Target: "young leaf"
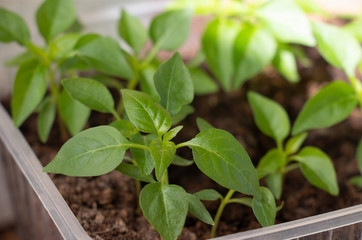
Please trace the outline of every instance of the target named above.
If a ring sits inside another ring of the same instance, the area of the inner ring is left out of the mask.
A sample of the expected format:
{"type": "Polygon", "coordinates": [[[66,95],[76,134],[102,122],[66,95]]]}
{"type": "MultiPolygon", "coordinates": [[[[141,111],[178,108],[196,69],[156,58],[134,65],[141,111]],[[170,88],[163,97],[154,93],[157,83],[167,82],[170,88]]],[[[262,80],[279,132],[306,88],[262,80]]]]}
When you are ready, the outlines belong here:
{"type": "Polygon", "coordinates": [[[194,161],[186,159],[177,155],[175,155],[173,160],[171,164],[178,166],[189,166],[193,164],[194,162],[194,161]]]}
{"type": "Polygon", "coordinates": [[[160,97],[156,89],[154,81],[154,75],[156,71],[156,69],[152,66],[148,66],[143,69],[140,74],[140,87],[142,92],[146,93],[152,97],[158,102],[160,101],[160,97]]]}
{"type": "Polygon", "coordinates": [[[187,199],[187,194],[183,188],[179,186],[160,183],[152,183],[145,186],[142,190],[140,196],[140,205],[143,213],[146,218],[161,235],[164,240],[176,240],[179,235],[180,235],[184,225],[189,206],[187,199]]]}
{"type": "Polygon", "coordinates": [[[353,35],[361,44],[362,40],[362,27],[361,29],[362,21],[362,16],[361,14],[358,18],[351,22],[343,26],[343,29],[347,31],[353,35]]]}
{"type": "Polygon", "coordinates": [[[316,94],[308,100],[299,114],[294,124],[292,131],[292,136],[311,129],[324,128],[332,126],[340,122],[346,118],[357,105],[357,99],[354,90],[352,86],[344,82],[340,81],[336,81],[331,83],[324,87],[316,94]]]}
{"type": "Polygon", "coordinates": [[[199,219],[207,224],[212,225],[214,225],[214,222],[210,214],[205,207],[197,197],[191,194],[187,194],[187,200],[189,204],[189,210],[191,213],[193,215],[199,219]]]}
{"type": "Polygon", "coordinates": [[[155,165],[155,169],[156,177],[158,181],[161,181],[164,174],[167,169],[172,162],[174,158],[176,152],[176,148],[174,143],[169,141],[163,141],[157,138],[152,141],[150,145],[151,153],[153,160],[154,158],[155,165]]]}
{"type": "Polygon", "coordinates": [[[191,21],[192,12],[188,9],[184,9],[182,10],[174,10],[165,12],[155,17],[152,21],[150,26],[149,33],[154,44],[158,46],[162,49],[173,51],[179,48],[187,39],[190,27],[191,21]]]}
{"type": "Polygon", "coordinates": [[[314,33],[317,40],[317,47],[322,56],[331,64],[335,66],[344,70],[348,76],[354,76],[355,70],[362,57],[361,52],[361,48],[357,40],[349,33],[342,28],[319,22],[314,22],[312,23],[314,33]]]}
{"type": "Polygon", "coordinates": [[[283,177],[282,176],[280,173],[281,172],[276,172],[269,174],[266,179],[267,185],[268,186],[270,190],[273,194],[276,199],[280,199],[282,192],[283,177]]]}
{"type": "Polygon", "coordinates": [[[11,105],[12,115],[15,125],[19,127],[25,120],[35,109],[44,97],[46,90],[46,71],[45,67],[36,60],[32,59],[25,62],[21,64],[17,72],[15,79],[13,90],[13,95],[11,105]]]}
{"type": "Polygon", "coordinates": [[[26,24],[22,18],[16,14],[1,7],[0,8],[0,41],[3,42],[8,42],[15,41],[22,45],[26,46],[25,45],[30,42],[30,35],[29,30],[26,24]]]}
{"type": "Polygon", "coordinates": [[[178,126],[170,130],[165,134],[163,139],[165,140],[163,141],[169,141],[174,138],[183,127],[184,126],[178,126]]]}
{"type": "Polygon", "coordinates": [[[7,67],[17,67],[21,65],[22,63],[35,57],[35,54],[29,51],[26,51],[22,53],[18,55],[17,55],[10,59],[6,61],[4,65],[7,67]]]}
{"type": "Polygon", "coordinates": [[[296,59],[292,51],[290,51],[286,49],[279,49],[274,59],[273,60],[273,65],[283,77],[284,77],[290,82],[294,83],[299,81],[299,75],[298,73],[296,59]]]}
{"type": "Polygon", "coordinates": [[[47,141],[49,134],[55,118],[56,114],[56,105],[52,99],[50,98],[52,97],[48,97],[44,99],[39,108],[39,113],[37,121],[37,125],[38,133],[40,140],[44,143],[47,141]]]}
{"type": "Polygon", "coordinates": [[[72,52],[76,44],[81,37],[82,35],[77,33],[73,33],[71,34],[66,34],[56,38],[52,41],[50,42],[49,47],[49,55],[51,59],[58,59],[68,56],[66,55],[72,52]]]}
{"type": "Polygon", "coordinates": [[[253,111],[254,116],[256,124],[261,131],[266,135],[273,138],[276,141],[277,145],[281,145],[284,140],[288,135],[290,130],[290,123],[289,118],[286,112],[280,104],[255,92],[249,91],[247,97],[253,111]]]}
{"type": "Polygon", "coordinates": [[[48,42],[59,33],[63,32],[69,28],[73,23],[76,19],[76,15],[75,8],[74,4],[72,0],[45,0],[42,4],[37,11],[36,17],[38,28],[44,39],[48,42]]]}
{"type": "Polygon", "coordinates": [[[285,164],[286,160],[286,156],[278,149],[275,148],[270,150],[262,157],[257,167],[257,170],[259,178],[260,179],[269,174],[276,171],[282,166],[285,164]]]}
{"type": "Polygon", "coordinates": [[[224,198],[222,196],[222,195],[215,190],[213,189],[207,189],[194,193],[193,195],[197,197],[198,199],[208,201],[213,201],[224,198]]]}
{"type": "Polygon", "coordinates": [[[183,105],[180,111],[176,114],[172,116],[172,124],[173,126],[176,125],[186,118],[189,115],[193,113],[194,113],[195,109],[190,105],[183,105]]]}
{"type": "Polygon", "coordinates": [[[85,124],[86,124],[91,112],[89,108],[84,105],[71,97],[67,92],[68,91],[63,90],[59,96],[58,104],[59,106],[59,111],[60,115],[71,135],[73,136],[78,133],[84,128],[85,124]]]}
{"type": "Polygon", "coordinates": [[[196,69],[190,69],[190,75],[193,82],[194,90],[195,95],[204,95],[214,93],[218,91],[218,86],[208,74],[207,74],[202,70],[198,68],[194,68],[196,69]]]}
{"type": "MultiPolygon", "coordinates": [[[[138,133],[138,130],[134,127],[132,123],[126,120],[124,120],[120,119],[122,120],[117,120],[113,122],[110,124],[109,125],[117,129],[122,135],[128,139],[132,138],[132,137],[138,133]]],[[[131,150],[132,152],[132,149],[131,150]]]]}
{"type": "Polygon", "coordinates": [[[136,18],[130,15],[123,9],[122,11],[120,20],[118,24],[118,32],[121,37],[127,42],[129,46],[131,46],[135,53],[139,53],[139,52],[147,41],[148,35],[147,31],[140,21],[136,18]]]}
{"type": "Polygon", "coordinates": [[[336,177],[336,173],[332,163],[329,157],[323,152],[319,149],[314,147],[305,147],[293,158],[300,163],[300,167],[303,174],[311,184],[326,191],[332,195],[338,195],[339,191],[338,185],[336,177]]]}
{"type": "Polygon", "coordinates": [[[276,206],[273,194],[270,191],[270,190],[264,187],[260,187],[261,197],[262,198],[258,198],[254,197],[252,201],[252,208],[255,215],[258,221],[263,227],[268,226],[270,226],[274,224],[276,215],[276,206]]]}
{"type": "Polygon", "coordinates": [[[212,125],[205,120],[199,117],[196,120],[196,121],[199,131],[201,131],[211,128],[215,128],[212,125]]]}
{"type": "Polygon", "coordinates": [[[357,147],[356,156],[358,163],[359,170],[362,175],[362,139],[361,139],[357,147]]]}
{"type": "Polygon", "coordinates": [[[237,190],[242,193],[260,197],[258,177],[255,169],[248,155],[241,144],[230,134],[223,130],[213,128],[202,131],[193,139],[185,143],[188,146],[192,149],[194,160],[196,164],[201,171],[219,184],[229,189],[237,190]]]}
{"type": "Polygon", "coordinates": [[[79,133],[65,143],[56,156],[43,170],[45,172],[57,173],[72,176],[96,176],[105,174],[115,169],[120,164],[127,149],[128,140],[121,135],[118,130],[109,126],[101,126],[97,127],[91,128],[79,133]]]}
{"type": "Polygon", "coordinates": [[[167,132],[170,128],[172,123],[172,119],[169,113],[151,97],[144,93],[133,90],[122,89],[121,92],[122,95],[126,113],[130,120],[138,130],[143,132],[150,133],[155,133],[159,135],[162,135],[167,132]]]}
{"type": "Polygon", "coordinates": [[[77,55],[88,62],[92,66],[96,69],[101,72],[109,75],[116,76],[127,79],[132,79],[133,75],[132,69],[128,63],[123,55],[122,50],[119,45],[117,41],[109,37],[102,37],[98,35],[93,34],[89,34],[82,37],[78,42],[75,47],[77,55]]]}
{"type": "Polygon", "coordinates": [[[265,66],[271,62],[274,57],[276,50],[276,42],[272,35],[267,31],[261,28],[249,26],[242,29],[238,34],[235,41],[233,48],[234,55],[233,60],[235,68],[235,72],[234,87],[237,88],[241,85],[247,80],[259,73],[265,66]]]}
{"type": "MultiPolygon", "coordinates": [[[[137,163],[139,168],[140,169],[142,174],[147,175],[151,174],[151,173],[155,166],[155,162],[153,158],[152,157],[150,152],[142,149],[135,148],[131,148],[130,150],[133,158],[137,163]]],[[[158,137],[158,136],[154,134],[150,134],[146,135],[136,134],[138,135],[133,136],[131,140],[132,142],[140,144],[147,146],[149,146],[152,141],[153,140],[158,137]]]]}
{"type": "Polygon", "coordinates": [[[124,174],[140,181],[154,183],[152,182],[156,182],[151,174],[146,175],[142,173],[138,167],[130,164],[125,163],[121,163],[115,170],[116,170],[124,174]]]}
{"type": "Polygon", "coordinates": [[[281,42],[293,43],[302,44],[308,46],[315,46],[315,40],[313,36],[309,21],[306,15],[300,7],[292,0],[276,0],[266,2],[264,6],[259,9],[256,14],[281,42]]]}
{"type": "Polygon", "coordinates": [[[173,115],[177,114],[180,110],[182,106],[191,103],[193,99],[193,93],[194,93],[192,80],[188,70],[184,64],[181,57],[177,51],[171,58],[160,66],[157,70],[154,76],[154,80],[156,88],[161,98],[161,105],[168,111],[173,115]]]}
{"type": "Polygon", "coordinates": [[[76,100],[77,100],[93,110],[105,113],[111,113],[115,112],[114,106],[114,102],[111,94],[107,88],[102,84],[94,80],[86,78],[70,78],[64,79],[61,82],[63,86],[70,96],[76,100]]]}
{"type": "Polygon", "coordinates": [[[234,72],[233,63],[233,45],[234,41],[239,29],[239,25],[233,21],[225,18],[217,18],[208,24],[203,35],[202,40],[202,47],[208,64],[212,72],[220,82],[225,91],[230,91],[232,87],[232,77],[234,72]]]}
{"type": "Polygon", "coordinates": [[[288,140],[285,147],[285,151],[286,155],[288,155],[293,154],[299,150],[306,138],[307,138],[308,134],[307,132],[303,132],[299,134],[295,136],[294,136],[288,140]]]}

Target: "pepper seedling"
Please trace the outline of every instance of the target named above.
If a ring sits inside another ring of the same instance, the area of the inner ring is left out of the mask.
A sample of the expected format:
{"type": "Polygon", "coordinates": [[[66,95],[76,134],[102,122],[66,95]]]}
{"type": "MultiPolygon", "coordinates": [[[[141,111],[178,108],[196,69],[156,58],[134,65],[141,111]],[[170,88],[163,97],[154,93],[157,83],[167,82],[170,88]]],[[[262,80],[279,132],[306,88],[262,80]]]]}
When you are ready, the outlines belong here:
{"type": "MultiPolygon", "coordinates": [[[[273,193],[276,199],[280,199],[282,194],[283,178],[286,173],[294,169],[300,169],[305,178],[313,185],[328,192],[332,195],[338,195],[339,191],[335,170],[329,157],[321,150],[315,147],[310,146],[302,147],[302,145],[307,136],[306,128],[303,128],[301,124],[306,123],[311,123],[310,119],[314,117],[313,114],[309,113],[307,104],[298,117],[293,127],[292,133],[293,135],[284,146],[284,142],[290,133],[290,121],[286,112],[278,103],[255,92],[249,91],[247,97],[252,109],[257,127],[266,135],[274,139],[277,147],[268,151],[258,164],[257,169],[259,178],[267,177],[266,181],[268,186],[273,193]]],[[[323,110],[316,105],[313,109],[317,109],[322,112],[323,110]]],[[[320,122],[324,119],[321,114],[320,122]]]]}
{"type": "MultiPolygon", "coordinates": [[[[175,151],[182,147],[188,147],[192,149],[195,163],[201,171],[218,183],[230,190],[227,199],[236,191],[252,196],[246,201],[252,207],[257,218],[263,226],[274,224],[276,208],[274,199],[271,192],[267,189],[259,186],[257,173],[242,145],[229,133],[223,130],[211,128],[202,131],[192,139],[186,142],[176,144],[171,140],[181,131],[182,126],[171,128],[173,122],[172,115],[176,116],[184,106],[192,101],[193,95],[191,78],[178,53],[177,53],[158,68],[154,76],[155,87],[159,95],[159,100],[143,92],[122,88],[121,93],[127,120],[120,118],[109,126],[100,126],[88,129],[77,134],[64,144],[56,156],[43,170],[47,172],[58,173],[73,176],[96,176],[117,170],[136,179],[147,183],[140,192],[139,201],[143,213],[147,220],[151,223],[164,239],[177,239],[183,228],[188,210],[200,220],[213,225],[214,221],[199,199],[204,199],[205,194],[189,194],[181,186],[170,184],[168,180],[168,168],[172,163],[180,165],[190,162],[177,156],[175,151]],[[130,149],[130,156],[125,153],[130,149]]],[[[105,87],[96,86],[97,82],[91,79],[81,78],[70,78],[62,81],[65,88],[70,91],[72,96],[92,109],[97,110],[115,111],[110,93],[105,87]]]]}

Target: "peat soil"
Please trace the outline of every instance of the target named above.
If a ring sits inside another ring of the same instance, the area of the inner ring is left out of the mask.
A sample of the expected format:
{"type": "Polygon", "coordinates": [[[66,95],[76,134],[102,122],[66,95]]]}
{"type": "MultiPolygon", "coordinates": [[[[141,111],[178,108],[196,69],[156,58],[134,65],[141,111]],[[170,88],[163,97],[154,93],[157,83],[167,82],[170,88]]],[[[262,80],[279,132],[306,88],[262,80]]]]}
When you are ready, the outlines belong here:
{"type": "MultiPolygon", "coordinates": [[[[284,80],[272,69],[267,69],[261,74],[245,84],[241,89],[230,93],[219,92],[211,95],[195,97],[193,104],[196,113],[186,118],[181,124],[185,126],[174,141],[181,142],[193,138],[198,132],[196,125],[196,117],[203,118],[216,127],[227,130],[235,136],[245,148],[256,166],[261,157],[270,149],[275,147],[272,139],[265,136],[259,131],[254,122],[252,112],[246,100],[246,92],[250,90],[256,91],[279,102],[287,111],[293,123],[298,113],[307,99],[319,89],[330,81],[343,78],[343,74],[328,65],[319,57],[315,50],[311,49],[307,52],[314,60],[313,65],[307,68],[299,66],[301,81],[296,84],[291,84],[284,80]]],[[[115,171],[103,176],[84,178],[69,177],[51,174],[52,179],[87,233],[94,239],[147,239],[160,239],[158,234],[142,215],[137,214],[137,200],[134,181],[121,173],[115,171]]],[[[339,196],[335,197],[314,187],[306,181],[299,170],[294,170],[286,174],[283,193],[281,198],[284,203],[283,209],[277,213],[276,224],[327,212],[362,203],[362,190],[352,185],[347,179],[358,174],[356,155],[356,146],[362,135],[362,114],[357,108],[346,120],[331,128],[311,131],[304,145],[309,145],[319,147],[329,155],[333,162],[336,170],[340,192],[339,196]]],[[[260,224],[256,220],[250,208],[237,204],[230,204],[225,209],[217,232],[218,236],[259,228],[260,224]]],[[[224,195],[227,191],[215,183],[200,172],[195,165],[187,167],[171,167],[169,175],[171,183],[175,183],[184,187],[190,194],[206,188],[214,188],[224,195]]],[[[47,145],[39,143],[36,134],[36,124],[34,115],[24,125],[21,129],[41,161],[45,165],[54,157],[61,144],[59,138],[59,129],[53,129],[47,145]]],[[[210,227],[189,214],[186,221],[186,225],[179,239],[205,239],[209,237],[210,227]]],[[[113,119],[108,115],[93,114],[87,127],[108,123],[113,119]]],[[[213,217],[218,207],[219,201],[209,202],[204,201],[205,205],[213,217]]],[[[180,149],[179,155],[192,159],[191,151],[187,149],[180,149]]]]}

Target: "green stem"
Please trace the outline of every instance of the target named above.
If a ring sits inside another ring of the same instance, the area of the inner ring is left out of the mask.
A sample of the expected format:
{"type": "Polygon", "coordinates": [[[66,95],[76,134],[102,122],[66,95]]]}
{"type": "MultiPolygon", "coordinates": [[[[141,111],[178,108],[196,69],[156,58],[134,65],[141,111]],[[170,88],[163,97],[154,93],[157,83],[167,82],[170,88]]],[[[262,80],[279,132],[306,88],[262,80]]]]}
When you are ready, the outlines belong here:
{"type": "Polygon", "coordinates": [[[141,63],[141,66],[142,68],[147,66],[155,57],[160,49],[162,41],[158,41],[148,53],[146,57],[145,57],[141,63]]]}
{"type": "Polygon", "coordinates": [[[285,167],[283,174],[285,174],[290,171],[291,171],[300,167],[299,163],[294,163],[292,164],[291,164],[285,167]]]}
{"type": "Polygon", "coordinates": [[[235,190],[229,190],[229,191],[225,197],[221,202],[217,211],[214,221],[214,225],[212,227],[211,234],[211,238],[214,238],[215,236],[218,225],[219,222],[222,214],[225,207],[229,202],[230,199],[235,192],[235,190]]]}
{"type": "Polygon", "coordinates": [[[359,82],[359,79],[353,76],[350,76],[349,79],[352,84],[353,87],[356,93],[358,99],[361,112],[362,112],[362,84],[360,80],[359,82]]]}
{"type": "Polygon", "coordinates": [[[121,144],[122,147],[135,148],[141,149],[143,150],[150,151],[150,148],[147,146],[135,143],[130,143],[132,142],[125,144],[121,144]]]}
{"type": "Polygon", "coordinates": [[[141,182],[139,180],[135,179],[134,178],[135,182],[136,189],[137,199],[137,206],[136,213],[137,215],[141,215],[142,214],[142,210],[141,210],[139,202],[141,189],[141,182]]]}
{"type": "Polygon", "coordinates": [[[176,145],[176,149],[184,147],[188,147],[189,146],[188,142],[184,142],[176,145]]]}

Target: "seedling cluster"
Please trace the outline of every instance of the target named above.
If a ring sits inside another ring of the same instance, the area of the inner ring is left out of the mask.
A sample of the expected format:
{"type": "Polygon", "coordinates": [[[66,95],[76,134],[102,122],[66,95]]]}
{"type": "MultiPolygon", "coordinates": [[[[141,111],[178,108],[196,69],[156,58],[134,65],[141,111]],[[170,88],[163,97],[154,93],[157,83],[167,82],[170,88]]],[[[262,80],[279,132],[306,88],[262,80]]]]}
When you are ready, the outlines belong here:
{"type": "MultiPolygon", "coordinates": [[[[188,211],[203,222],[213,225],[210,237],[215,236],[219,221],[226,204],[238,203],[251,207],[257,219],[262,226],[274,225],[276,213],[282,206],[277,207],[275,201],[281,198],[284,174],[298,167],[307,180],[313,185],[333,195],[338,195],[339,190],[335,171],[331,159],[321,150],[312,146],[303,146],[309,130],[330,127],[346,119],[358,105],[362,110],[362,85],[357,76],[357,66],[362,73],[360,18],[341,28],[324,23],[309,20],[306,13],[325,13],[310,1],[286,0],[257,1],[253,3],[238,1],[205,1],[204,5],[195,1],[177,1],[173,8],[153,18],[147,30],[140,21],[123,10],[118,25],[119,36],[132,50],[127,52],[121,48],[117,40],[96,34],[84,34],[79,32],[81,24],[77,21],[74,5],[71,0],[45,0],[36,13],[38,29],[45,41],[45,46],[41,47],[33,43],[26,23],[16,14],[0,7],[0,41],[5,42],[15,41],[25,48],[25,52],[7,63],[18,67],[14,85],[11,109],[15,125],[20,126],[34,111],[38,113],[38,131],[41,141],[46,142],[56,116],[63,135],[68,130],[73,137],[64,144],[52,162],[45,167],[43,171],[74,176],[97,176],[116,170],[135,179],[140,207],[144,215],[164,239],[176,239],[181,234],[188,211]],[[305,103],[292,127],[286,112],[281,105],[255,92],[248,92],[247,97],[253,112],[256,125],[266,135],[274,139],[276,147],[268,151],[255,168],[243,146],[228,132],[215,128],[202,119],[197,120],[200,133],[186,142],[176,143],[172,140],[184,128],[178,123],[194,110],[191,104],[195,94],[208,94],[218,91],[218,85],[200,66],[205,61],[211,72],[223,89],[228,92],[239,87],[270,64],[290,82],[298,82],[297,59],[304,63],[309,62],[300,47],[295,44],[311,47],[316,46],[321,55],[332,65],[343,70],[351,83],[335,81],[327,85],[305,103]],[[159,50],[177,51],[187,38],[193,13],[199,14],[214,14],[214,19],[207,25],[202,38],[202,48],[196,58],[185,65],[179,53],[175,53],[166,62],[156,58],[159,50]],[[186,166],[193,164],[203,173],[229,191],[224,197],[211,188],[195,193],[187,193],[183,187],[169,182],[169,165],[186,166]],[[108,125],[94,127],[82,131],[92,110],[112,114],[115,120],[108,125]],[[201,201],[211,201],[220,200],[219,208],[213,219],[201,201]],[[193,160],[183,159],[176,151],[185,147],[192,150],[193,160]],[[121,99],[117,103],[108,88],[116,89],[121,99]],[[148,40],[152,41],[154,47],[145,52],[144,47],[148,40]],[[259,180],[265,176],[268,188],[259,185],[259,180]],[[243,198],[233,198],[235,191],[244,194],[243,198]],[[87,77],[80,77],[83,71],[87,71],[87,77]],[[194,9],[184,8],[191,5],[194,9]]],[[[357,148],[357,159],[362,173],[362,141],[357,148]]],[[[356,176],[350,181],[362,187],[362,176],[356,176]]]]}

